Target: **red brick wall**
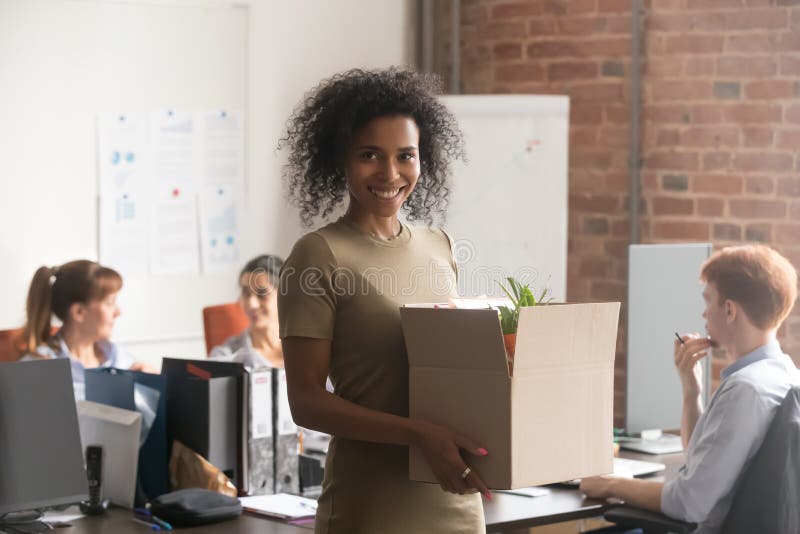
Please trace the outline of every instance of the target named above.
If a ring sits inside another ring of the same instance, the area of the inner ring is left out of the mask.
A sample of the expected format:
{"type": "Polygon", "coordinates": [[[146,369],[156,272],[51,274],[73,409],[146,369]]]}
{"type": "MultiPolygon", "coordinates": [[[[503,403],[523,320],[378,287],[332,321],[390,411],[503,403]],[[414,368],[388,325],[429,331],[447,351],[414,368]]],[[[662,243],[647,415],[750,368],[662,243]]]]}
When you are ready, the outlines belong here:
{"type": "MultiPolygon", "coordinates": [[[[654,1],[647,11],[645,24],[646,60],[643,82],[643,196],[649,209],[646,224],[649,230],[649,241],[662,242],[695,240],[710,241],[718,247],[746,242],[763,242],[775,247],[800,267],[800,54],[800,2],[793,0],[700,0],[654,1]]],[[[800,363],[800,311],[793,314],[779,334],[784,348],[800,363]]],[[[725,363],[717,360],[716,373],[725,363]]]]}
{"type": "MultiPolygon", "coordinates": [[[[649,0],[644,2],[642,45],[642,196],[640,223],[642,242],[711,241],[719,246],[750,241],[771,243],[800,266],[800,27],[800,0],[649,0]]],[[[466,93],[567,94],[571,96],[569,186],[568,298],[573,301],[618,300],[624,302],[617,356],[616,424],[622,424],[624,416],[626,249],[629,242],[629,146],[630,0],[461,0],[461,92],[466,93]]],[[[447,78],[449,72],[450,1],[437,2],[436,67],[447,78]]],[[[786,349],[800,357],[800,314],[794,314],[780,335],[786,349]]]]}

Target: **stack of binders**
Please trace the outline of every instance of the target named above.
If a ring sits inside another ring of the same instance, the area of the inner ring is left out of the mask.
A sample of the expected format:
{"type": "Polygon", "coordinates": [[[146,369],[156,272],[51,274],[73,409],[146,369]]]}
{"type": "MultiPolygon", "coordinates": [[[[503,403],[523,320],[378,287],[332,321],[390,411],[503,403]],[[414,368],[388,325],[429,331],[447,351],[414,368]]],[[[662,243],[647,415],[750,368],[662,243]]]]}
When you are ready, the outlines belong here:
{"type": "Polygon", "coordinates": [[[249,367],[237,362],[164,358],[161,373],[166,375],[168,385],[167,406],[170,444],[175,438],[202,456],[225,473],[232,481],[241,495],[260,495],[278,493],[299,493],[298,428],[293,422],[288,401],[285,372],[281,369],[249,367]]]}

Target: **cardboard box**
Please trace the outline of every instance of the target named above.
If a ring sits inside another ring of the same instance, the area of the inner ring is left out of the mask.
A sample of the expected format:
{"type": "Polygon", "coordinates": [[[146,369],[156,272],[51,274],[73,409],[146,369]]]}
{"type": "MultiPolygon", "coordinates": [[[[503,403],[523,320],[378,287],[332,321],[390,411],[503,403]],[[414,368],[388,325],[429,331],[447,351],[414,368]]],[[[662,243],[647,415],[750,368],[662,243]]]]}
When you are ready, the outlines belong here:
{"type": "MultiPolygon", "coordinates": [[[[409,362],[409,414],[411,418],[426,420],[446,426],[474,440],[490,452],[486,457],[468,457],[467,461],[491,489],[510,489],[551,483],[613,472],[613,385],[619,303],[592,303],[588,304],[553,304],[521,309],[513,376],[509,376],[499,319],[496,310],[442,309],[409,306],[400,309],[409,362]]],[[[420,451],[410,447],[410,478],[417,481],[437,482],[420,451]]]]}

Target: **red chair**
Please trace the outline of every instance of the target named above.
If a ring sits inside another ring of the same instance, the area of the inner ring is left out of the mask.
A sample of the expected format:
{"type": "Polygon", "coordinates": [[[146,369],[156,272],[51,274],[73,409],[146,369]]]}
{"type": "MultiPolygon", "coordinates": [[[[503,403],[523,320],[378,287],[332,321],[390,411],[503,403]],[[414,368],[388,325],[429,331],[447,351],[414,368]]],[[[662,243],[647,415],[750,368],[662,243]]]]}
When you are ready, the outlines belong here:
{"type": "Polygon", "coordinates": [[[23,355],[25,348],[23,337],[23,328],[15,328],[17,329],[0,330],[0,362],[16,361],[23,355]]]}
{"type": "Polygon", "coordinates": [[[249,321],[246,314],[238,303],[225,304],[206,307],[203,310],[203,318],[204,332],[207,354],[215,347],[223,343],[227,338],[242,333],[249,325],[249,321]]]}

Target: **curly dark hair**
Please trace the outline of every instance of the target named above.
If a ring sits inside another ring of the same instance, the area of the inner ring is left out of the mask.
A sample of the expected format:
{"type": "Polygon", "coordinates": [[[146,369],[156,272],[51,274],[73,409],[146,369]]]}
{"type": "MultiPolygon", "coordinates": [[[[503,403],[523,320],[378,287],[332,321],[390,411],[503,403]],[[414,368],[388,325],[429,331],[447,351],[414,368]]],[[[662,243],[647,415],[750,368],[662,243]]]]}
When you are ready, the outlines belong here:
{"type": "Polygon", "coordinates": [[[324,80],[307,94],[288,120],[286,136],[279,142],[278,149],[289,147],[288,163],[283,171],[290,201],[300,209],[300,218],[305,227],[311,226],[315,218],[328,216],[343,202],[347,189],[343,166],[344,155],[358,129],[376,117],[401,115],[414,119],[420,133],[419,149],[421,173],[415,189],[402,205],[409,220],[421,220],[432,225],[435,214],[443,217],[447,207],[450,191],[449,176],[451,160],[464,157],[463,139],[454,116],[436,97],[441,87],[438,77],[397,68],[383,70],[369,70],[353,69],[324,80]]]}

